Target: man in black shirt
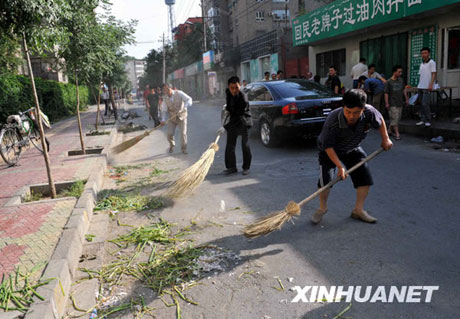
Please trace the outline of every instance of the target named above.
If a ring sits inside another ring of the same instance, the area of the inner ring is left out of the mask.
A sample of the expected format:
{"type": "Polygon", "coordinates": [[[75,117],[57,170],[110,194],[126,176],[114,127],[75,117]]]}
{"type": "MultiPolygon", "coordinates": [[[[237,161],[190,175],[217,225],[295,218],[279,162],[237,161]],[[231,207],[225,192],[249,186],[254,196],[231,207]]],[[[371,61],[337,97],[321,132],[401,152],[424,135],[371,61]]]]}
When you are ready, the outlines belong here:
{"type": "Polygon", "coordinates": [[[228,87],[226,91],[226,110],[228,113],[227,119],[223,123],[224,127],[227,132],[227,140],[225,154],[225,161],[226,169],[224,172],[229,175],[237,172],[235,149],[238,135],[242,135],[243,167],[243,175],[249,174],[249,171],[252,157],[249,145],[249,129],[252,125],[252,120],[249,108],[249,104],[245,95],[240,90],[239,78],[236,76],[232,76],[228,81],[228,87]]]}
{"type": "Polygon", "coordinates": [[[341,89],[341,82],[338,76],[337,75],[337,70],[335,66],[330,66],[329,71],[329,76],[325,83],[325,86],[329,88],[330,90],[336,94],[339,94],[341,89]]]}
{"type": "Polygon", "coordinates": [[[147,107],[149,111],[150,117],[154,122],[154,127],[156,127],[161,124],[160,123],[158,110],[159,102],[159,95],[156,93],[154,88],[151,88],[146,98],[147,106],[147,107]]]}
{"type": "MultiPolygon", "coordinates": [[[[359,146],[366,136],[371,126],[379,130],[382,139],[381,146],[386,150],[391,149],[392,143],[388,136],[386,126],[381,113],[372,106],[365,103],[367,97],[363,90],[353,89],[348,91],[344,94],[343,101],[344,107],[332,111],[328,116],[318,139],[320,172],[320,178],[318,182],[318,188],[322,187],[329,183],[333,177],[335,169],[337,168],[337,176],[342,179],[346,179],[345,168],[349,169],[362,160],[367,156],[363,149],[359,146]]],[[[357,192],[357,197],[355,205],[351,215],[352,218],[359,219],[366,222],[373,223],[377,221],[374,217],[370,216],[364,209],[364,202],[367,196],[369,189],[373,182],[368,166],[364,164],[355,171],[350,174],[353,184],[357,192]]],[[[324,215],[327,211],[327,201],[330,189],[329,189],[320,194],[320,207],[313,215],[311,220],[315,224],[319,223],[324,215]]]]}

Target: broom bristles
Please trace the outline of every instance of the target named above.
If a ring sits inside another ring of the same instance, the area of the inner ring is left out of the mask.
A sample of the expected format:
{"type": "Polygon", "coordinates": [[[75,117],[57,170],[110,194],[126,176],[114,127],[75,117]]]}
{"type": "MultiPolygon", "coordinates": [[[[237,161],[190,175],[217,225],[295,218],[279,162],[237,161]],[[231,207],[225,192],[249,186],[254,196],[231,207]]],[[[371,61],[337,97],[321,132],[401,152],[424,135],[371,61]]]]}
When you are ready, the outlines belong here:
{"type": "Polygon", "coordinates": [[[201,185],[208,173],[210,168],[214,161],[215,154],[218,150],[218,146],[216,143],[212,143],[206,151],[202,155],[199,160],[185,170],[180,176],[177,181],[173,183],[171,187],[165,192],[165,196],[172,198],[177,198],[184,197],[192,193],[201,185]]]}
{"type": "Polygon", "coordinates": [[[281,229],[282,225],[287,222],[291,220],[294,215],[300,215],[300,208],[298,204],[292,201],[288,203],[288,204],[284,210],[270,214],[270,215],[259,219],[254,223],[246,227],[244,231],[244,235],[249,238],[253,238],[265,235],[267,235],[273,231],[281,229]]]}
{"type": "Polygon", "coordinates": [[[112,153],[117,154],[118,154],[132,147],[138,143],[144,138],[149,135],[149,132],[147,131],[142,134],[125,141],[112,148],[112,153]]]}

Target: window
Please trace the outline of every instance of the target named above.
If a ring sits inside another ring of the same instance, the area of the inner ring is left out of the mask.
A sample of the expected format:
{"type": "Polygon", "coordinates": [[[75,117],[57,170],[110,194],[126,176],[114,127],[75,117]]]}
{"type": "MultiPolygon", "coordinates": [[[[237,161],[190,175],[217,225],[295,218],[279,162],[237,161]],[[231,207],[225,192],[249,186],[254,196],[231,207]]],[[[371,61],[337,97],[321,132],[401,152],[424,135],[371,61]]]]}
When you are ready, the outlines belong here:
{"type": "Polygon", "coordinates": [[[255,85],[250,91],[248,95],[248,100],[251,101],[272,101],[273,99],[270,93],[267,88],[261,85],[255,85]]]}
{"type": "Polygon", "coordinates": [[[263,21],[264,21],[264,11],[256,11],[256,21],[260,22],[263,21]]]}
{"type": "Polygon", "coordinates": [[[272,13],[274,21],[284,21],[289,20],[290,15],[289,10],[273,10],[272,13]]]}
{"type": "Polygon", "coordinates": [[[326,77],[329,71],[329,67],[333,65],[337,68],[337,74],[342,76],[345,75],[345,57],[346,49],[337,50],[321,53],[316,55],[316,69],[317,73],[322,77],[326,77]]]}
{"type": "Polygon", "coordinates": [[[448,55],[448,69],[460,69],[460,30],[450,30],[449,33],[448,55]]]}
{"type": "Polygon", "coordinates": [[[256,0],[256,2],[264,2],[264,0],[256,0]]]}

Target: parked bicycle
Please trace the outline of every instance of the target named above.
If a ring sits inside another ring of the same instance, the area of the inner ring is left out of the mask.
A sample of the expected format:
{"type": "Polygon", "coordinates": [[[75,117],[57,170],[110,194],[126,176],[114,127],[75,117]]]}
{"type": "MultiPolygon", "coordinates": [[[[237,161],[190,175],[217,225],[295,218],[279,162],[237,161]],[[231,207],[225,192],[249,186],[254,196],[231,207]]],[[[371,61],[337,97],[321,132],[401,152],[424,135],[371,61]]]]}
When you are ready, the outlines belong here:
{"type": "MultiPolygon", "coordinates": [[[[7,124],[3,125],[2,129],[0,132],[0,155],[8,166],[14,166],[19,160],[22,152],[30,147],[30,143],[42,153],[43,153],[43,149],[38,124],[35,118],[35,108],[32,108],[21,113],[20,111],[18,115],[10,115],[7,119],[7,124]]],[[[40,116],[42,120],[43,125],[49,128],[51,127],[48,118],[44,113],[40,112],[40,116]]],[[[47,147],[48,152],[49,150],[49,142],[45,136],[45,140],[47,147]]]]}

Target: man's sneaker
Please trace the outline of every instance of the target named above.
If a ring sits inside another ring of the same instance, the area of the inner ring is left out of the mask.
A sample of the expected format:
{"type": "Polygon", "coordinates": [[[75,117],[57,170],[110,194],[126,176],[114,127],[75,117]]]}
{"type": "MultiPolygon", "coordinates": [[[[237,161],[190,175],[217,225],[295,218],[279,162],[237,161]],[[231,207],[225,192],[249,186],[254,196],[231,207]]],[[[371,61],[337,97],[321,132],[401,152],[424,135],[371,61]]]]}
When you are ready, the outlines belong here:
{"type": "Polygon", "coordinates": [[[229,175],[237,173],[237,168],[231,168],[229,169],[225,169],[224,172],[225,175],[229,175]]]}
{"type": "Polygon", "coordinates": [[[319,224],[317,223],[321,222],[323,216],[327,213],[327,209],[323,211],[321,209],[317,209],[314,214],[313,214],[311,218],[311,222],[314,224],[319,224]]]}
{"type": "Polygon", "coordinates": [[[248,175],[249,173],[249,169],[243,169],[242,175],[248,175]]]}
{"type": "Polygon", "coordinates": [[[168,151],[169,153],[173,153],[174,149],[174,146],[170,146],[170,147],[168,151]]]}
{"type": "Polygon", "coordinates": [[[429,122],[425,122],[425,127],[430,127],[431,125],[431,123],[429,122]]]}
{"type": "Polygon", "coordinates": [[[424,121],[420,121],[416,123],[416,126],[420,126],[425,124],[425,122],[424,121]]]}
{"type": "Polygon", "coordinates": [[[365,222],[370,223],[374,223],[378,220],[367,213],[367,212],[363,210],[364,211],[358,212],[358,211],[354,209],[351,214],[351,218],[355,219],[359,219],[365,222]]]}

